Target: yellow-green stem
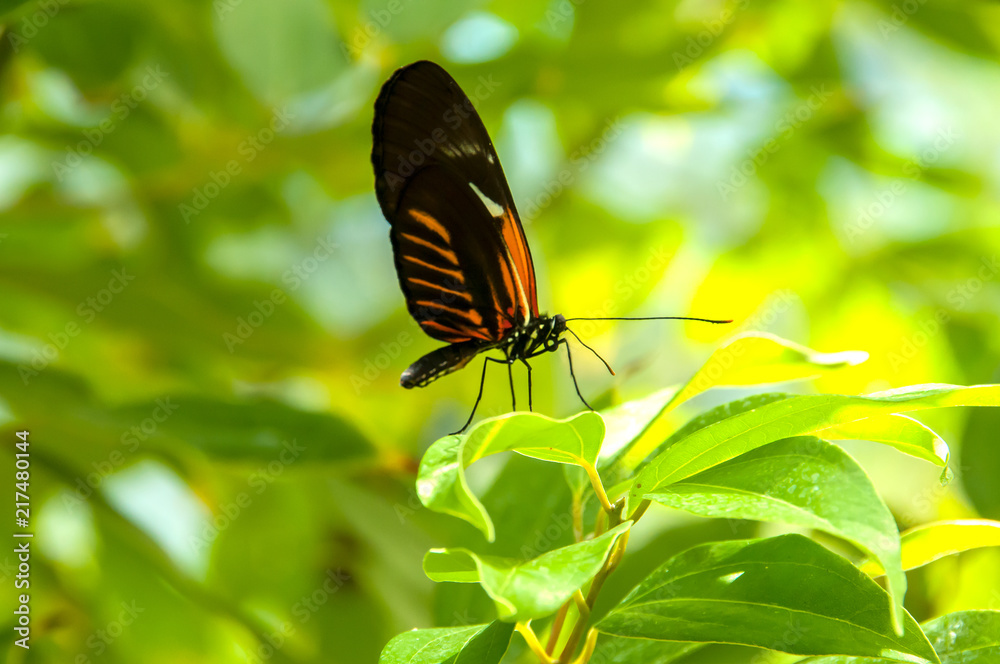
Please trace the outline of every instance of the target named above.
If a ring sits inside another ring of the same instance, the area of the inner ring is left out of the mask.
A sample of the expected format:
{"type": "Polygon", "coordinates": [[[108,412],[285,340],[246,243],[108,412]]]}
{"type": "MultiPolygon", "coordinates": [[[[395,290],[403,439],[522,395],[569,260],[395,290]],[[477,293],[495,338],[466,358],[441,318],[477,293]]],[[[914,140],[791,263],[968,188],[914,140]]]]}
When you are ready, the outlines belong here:
{"type": "Polygon", "coordinates": [[[518,622],[515,627],[516,631],[522,635],[530,649],[539,659],[543,664],[556,664],[558,660],[552,659],[542,646],[534,632],[527,622],[518,622]]]}

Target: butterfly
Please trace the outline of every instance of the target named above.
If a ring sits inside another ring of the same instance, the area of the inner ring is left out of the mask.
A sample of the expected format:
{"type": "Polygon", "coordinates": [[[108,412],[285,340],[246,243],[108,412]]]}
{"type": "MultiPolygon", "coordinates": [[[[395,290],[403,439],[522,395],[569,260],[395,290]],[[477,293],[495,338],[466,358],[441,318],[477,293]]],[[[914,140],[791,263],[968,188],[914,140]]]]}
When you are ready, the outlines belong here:
{"type": "MultiPolygon", "coordinates": [[[[419,61],[397,70],[384,84],[375,103],[372,156],[377,200],[390,227],[390,237],[398,279],[409,312],[426,334],[448,344],[423,356],[404,371],[399,382],[405,388],[423,387],[445,375],[465,367],[476,356],[492,349],[501,352],[503,359],[485,355],[478,394],[473,409],[461,431],[469,425],[482,398],[487,366],[492,362],[506,365],[515,409],[512,367],[517,361],[527,366],[529,410],[531,407],[531,359],[565,346],[576,393],[589,409],[576,381],[567,333],[600,358],[566,324],[572,320],[596,320],[540,314],[532,256],[507,182],[488,132],[468,96],[444,69],[430,61],[419,61]]],[[[731,322],[677,317],[657,317],[720,323],[731,322]]],[[[603,320],[641,320],[620,318],[603,320]]]]}

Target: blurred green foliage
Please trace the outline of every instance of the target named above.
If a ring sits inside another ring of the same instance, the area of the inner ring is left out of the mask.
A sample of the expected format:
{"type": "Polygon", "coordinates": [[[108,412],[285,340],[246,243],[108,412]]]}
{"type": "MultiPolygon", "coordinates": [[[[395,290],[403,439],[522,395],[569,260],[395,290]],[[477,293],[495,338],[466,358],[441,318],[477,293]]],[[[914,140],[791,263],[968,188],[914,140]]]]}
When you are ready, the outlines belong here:
{"type": "MultiPolygon", "coordinates": [[[[873,359],[815,383],[824,391],[851,394],[923,382],[970,384],[1000,381],[1000,124],[1000,6],[985,2],[826,1],[450,2],[443,0],[182,0],[173,4],[116,0],[0,1],[0,398],[5,446],[21,428],[32,432],[33,649],[5,648],[10,662],[372,662],[391,635],[416,626],[467,624],[492,619],[489,597],[469,586],[432,589],[419,564],[432,543],[509,555],[566,543],[545,534],[569,504],[560,469],[507,458],[470,477],[510,551],[489,548],[473,528],[420,510],[413,489],[417,458],[432,441],[464,420],[478,384],[474,369],[408,393],[398,387],[399,372],[434,345],[406,315],[394,275],[387,233],[372,192],[370,121],[378,87],[395,67],[426,57],[444,65],[475,99],[501,156],[535,254],[542,308],[572,316],[672,314],[736,318],[734,327],[657,323],[575,327],[620,373],[612,380],[595,359],[578,368],[585,392],[606,405],[683,381],[736,329],[768,330],[820,350],[858,348],[873,359]],[[525,516],[493,482],[516,482],[546,510],[525,516]]],[[[957,452],[956,482],[942,489],[935,469],[874,446],[852,449],[904,527],[936,518],[1000,517],[998,415],[953,411],[925,416],[957,452]]],[[[907,606],[919,621],[964,608],[1000,608],[1000,555],[983,549],[911,573],[907,606]]],[[[750,536],[753,523],[700,521],[659,510],[653,535],[630,544],[630,558],[605,589],[609,606],[668,555],[702,540],[750,536]]],[[[535,408],[559,416],[579,409],[562,357],[535,363],[535,408]]],[[[480,415],[499,414],[509,407],[505,376],[492,376],[480,415]]],[[[748,661],[756,652],[728,646],[690,661],[748,661]]],[[[4,586],[13,582],[10,552],[0,555],[4,586]]]]}

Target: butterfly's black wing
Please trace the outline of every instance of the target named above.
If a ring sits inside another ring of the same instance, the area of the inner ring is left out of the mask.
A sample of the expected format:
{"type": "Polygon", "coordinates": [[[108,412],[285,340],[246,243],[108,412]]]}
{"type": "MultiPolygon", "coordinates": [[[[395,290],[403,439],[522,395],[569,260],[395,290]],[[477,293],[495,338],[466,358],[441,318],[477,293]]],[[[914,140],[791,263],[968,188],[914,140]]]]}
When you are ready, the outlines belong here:
{"type": "Polygon", "coordinates": [[[376,104],[372,160],[375,169],[377,198],[389,224],[398,277],[410,312],[429,336],[452,343],[473,342],[484,348],[498,345],[510,329],[538,316],[534,273],[530,253],[504,176],[490,138],[467,96],[442,68],[424,60],[398,70],[383,87],[376,104]]]}

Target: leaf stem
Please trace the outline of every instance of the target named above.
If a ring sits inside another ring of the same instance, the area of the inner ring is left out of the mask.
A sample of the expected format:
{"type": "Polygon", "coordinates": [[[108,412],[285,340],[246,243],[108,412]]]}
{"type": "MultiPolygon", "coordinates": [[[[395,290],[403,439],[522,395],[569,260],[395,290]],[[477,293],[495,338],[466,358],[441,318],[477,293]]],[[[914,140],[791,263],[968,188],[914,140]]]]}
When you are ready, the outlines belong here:
{"type": "Polygon", "coordinates": [[[596,514],[593,535],[595,537],[602,535],[608,529],[608,513],[602,510],[596,514]]]}
{"type": "Polygon", "coordinates": [[[594,490],[604,510],[609,514],[613,511],[613,507],[609,500],[606,492],[595,465],[587,463],[584,467],[594,490]]]}
{"type": "Polygon", "coordinates": [[[586,615],[580,615],[557,662],[567,662],[574,652],[587,626],[587,620],[589,616],[589,612],[592,608],[608,574],[612,571],[613,567],[608,566],[615,552],[612,552],[605,564],[594,578],[584,602],[588,610],[586,615]]]}
{"type": "Polygon", "coordinates": [[[582,541],[584,533],[583,528],[583,499],[582,490],[573,492],[572,505],[572,513],[574,538],[576,542],[582,541]]]}
{"type": "Polygon", "coordinates": [[[597,629],[591,628],[588,632],[584,647],[580,655],[572,664],[585,664],[588,662],[594,651],[598,635],[597,629]]]}
{"type": "Polygon", "coordinates": [[[636,522],[641,518],[648,508],[652,502],[648,499],[643,499],[629,517],[629,520],[636,522]]]}
{"type": "Polygon", "coordinates": [[[528,646],[543,664],[557,664],[557,660],[553,659],[542,646],[528,622],[518,622],[515,627],[516,631],[522,635],[528,646]]]}
{"type": "Polygon", "coordinates": [[[567,600],[560,608],[552,624],[549,638],[545,650],[550,655],[553,653],[556,647],[572,600],[567,600]]]}

